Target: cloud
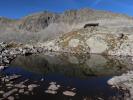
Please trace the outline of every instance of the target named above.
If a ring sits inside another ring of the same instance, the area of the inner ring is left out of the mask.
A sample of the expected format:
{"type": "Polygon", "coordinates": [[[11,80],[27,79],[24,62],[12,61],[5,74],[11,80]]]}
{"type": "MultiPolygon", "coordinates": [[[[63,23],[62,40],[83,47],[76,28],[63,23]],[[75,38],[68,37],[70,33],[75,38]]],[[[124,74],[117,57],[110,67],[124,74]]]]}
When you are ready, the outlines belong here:
{"type": "Polygon", "coordinates": [[[99,4],[102,0],[94,0],[94,1],[91,6],[93,7],[99,4]]]}

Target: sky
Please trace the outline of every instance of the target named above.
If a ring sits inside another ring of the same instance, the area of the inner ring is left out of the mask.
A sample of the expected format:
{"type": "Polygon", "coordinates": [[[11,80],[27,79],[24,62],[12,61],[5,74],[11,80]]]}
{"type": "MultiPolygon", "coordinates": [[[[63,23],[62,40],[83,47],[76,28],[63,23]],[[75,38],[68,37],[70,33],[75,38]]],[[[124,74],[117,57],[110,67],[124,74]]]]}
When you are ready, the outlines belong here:
{"type": "Polygon", "coordinates": [[[0,16],[11,18],[18,19],[30,14],[38,12],[44,11],[59,12],[59,13],[69,9],[76,9],[87,8],[91,8],[99,10],[111,11],[117,13],[127,14],[128,15],[133,16],[133,0],[0,0],[0,16]]]}

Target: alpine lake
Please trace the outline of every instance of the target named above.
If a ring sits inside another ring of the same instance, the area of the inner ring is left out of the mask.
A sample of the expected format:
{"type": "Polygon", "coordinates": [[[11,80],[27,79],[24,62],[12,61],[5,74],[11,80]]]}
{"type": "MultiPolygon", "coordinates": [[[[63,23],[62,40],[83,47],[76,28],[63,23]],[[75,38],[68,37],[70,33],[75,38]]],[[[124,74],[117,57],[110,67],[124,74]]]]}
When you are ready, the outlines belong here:
{"type": "MultiPolygon", "coordinates": [[[[40,54],[25,56],[19,56],[14,60],[13,60],[9,66],[9,67],[2,71],[0,75],[1,79],[0,86],[0,90],[5,92],[5,94],[7,96],[6,92],[11,91],[16,88],[16,92],[11,93],[10,99],[14,97],[15,100],[114,100],[123,98],[123,94],[122,91],[118,90],[117,88],[113,88],[107,84],[107,81],[114,76],[119,75],[129,70],[132,70],[132,65],[133,65],[131,57],[124,57],[108,56],[92,54],[75,54],[61,53],[63,54],[57,53],[43,53],[45,54],[40,54]],[[2,82],[2,81],[3,76],[6,80],[6,77],[12,77],[15,76],[20,76],[6,82],[2,82]],[[22,85],[25,87],[17,87],[17,84],[22,85]]],[[[0,98],[3,100],[4,100],[4,98],[2,99],[2,95],[0,93],[0,98]]]]}

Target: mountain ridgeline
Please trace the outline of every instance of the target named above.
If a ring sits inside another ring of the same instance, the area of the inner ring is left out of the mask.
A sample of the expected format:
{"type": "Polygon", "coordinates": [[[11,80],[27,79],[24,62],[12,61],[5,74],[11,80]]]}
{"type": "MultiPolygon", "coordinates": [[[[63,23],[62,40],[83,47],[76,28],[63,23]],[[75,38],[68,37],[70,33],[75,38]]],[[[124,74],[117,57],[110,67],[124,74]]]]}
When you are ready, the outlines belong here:
{"type": "Polygon", "coordinates": [[[108,27],[108,26],[113,28],[122,29],[130,31],[132,31],[133,22],[133,18],[125,15],[113,13],[111,12],[101,11],[90,9],[82,9],[78,10],[69,10],[62,13],[54,13],[46,11],[39,13],[34,14],[24,17],[21,19],[17,20],[0,17],[0,41],[7,41],[5,42],[12,41],[24,42],[35,41],[45,41],[60,36],[60,34],[68,33],[68,32],[82,28],[85,24],[90,23],[99,23],[99,25],[104,27],[104,26],[108,27]]]}

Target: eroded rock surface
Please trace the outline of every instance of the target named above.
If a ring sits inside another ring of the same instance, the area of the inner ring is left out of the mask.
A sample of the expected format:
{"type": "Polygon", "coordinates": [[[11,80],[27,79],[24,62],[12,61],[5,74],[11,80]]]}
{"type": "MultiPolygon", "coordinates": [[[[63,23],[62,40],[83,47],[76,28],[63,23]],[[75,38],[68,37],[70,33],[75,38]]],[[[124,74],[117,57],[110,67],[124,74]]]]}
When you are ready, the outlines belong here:
{"type": "Polygon", "coordinates": [[[133,71],[130,71],[126,73],[121,75],[122,76],[116,76],[112,78],[108,81],[108,84],[114,86],[112,87],[116,87],[123,90],[127,90],[129,92],[124,92],[126,93],[124,94],[129,93],[128,98],[127,96],[125,100],[130,99],[128,100],[132,100],[133,98],[133,71]]]}
{"type": "Polygon", "coordinates": [[[41,46],[43,47],[43,46],[53,51],[61,52],[78,53],[93,53],[109,55],[126,56],[133,56],[133,47],[132,42],[133,44],[133,38],[132,40],[133,35],[127,32],[128,33],[122,33],[122,31],[118,31],[111,29],[107,27],[103,27],[99,26],[100,27],[89,27],[84,29],[80,29],[76,31],[74,31],[67,33],[66,34],[61,36],[57,39],[51,41],[47,41],[47,43],[40,43],[41,46]],[[119,34],[116,34],[117,33],[119,34]]]}

